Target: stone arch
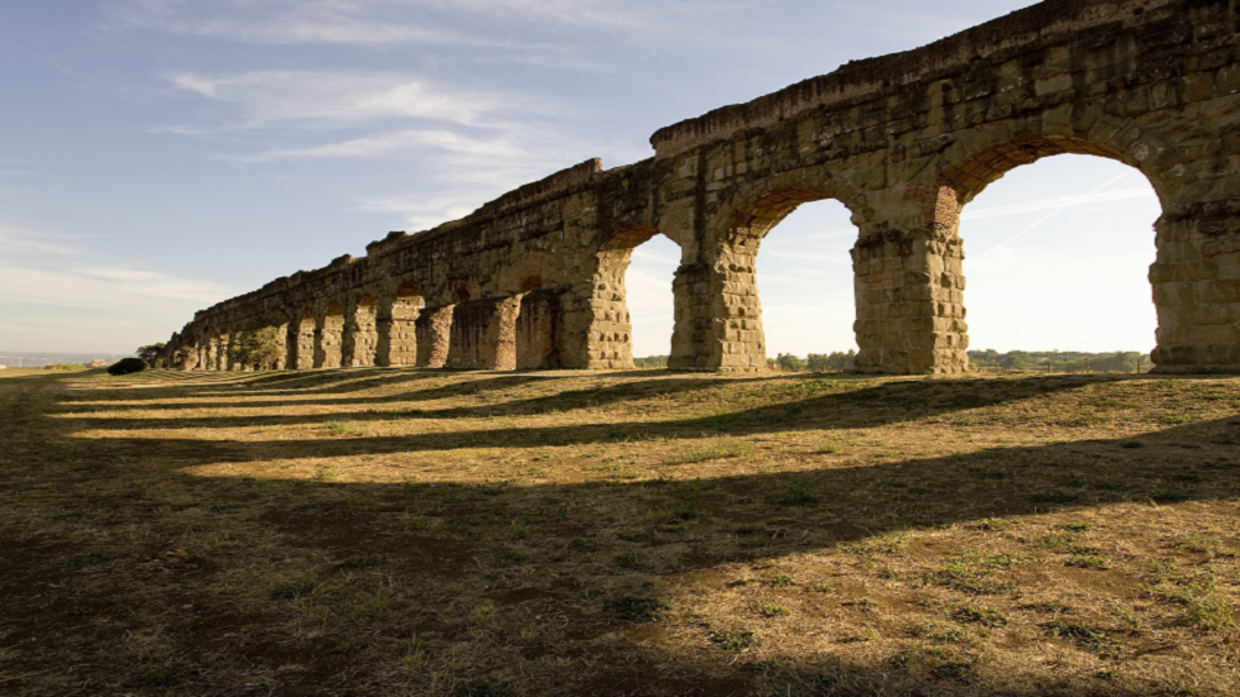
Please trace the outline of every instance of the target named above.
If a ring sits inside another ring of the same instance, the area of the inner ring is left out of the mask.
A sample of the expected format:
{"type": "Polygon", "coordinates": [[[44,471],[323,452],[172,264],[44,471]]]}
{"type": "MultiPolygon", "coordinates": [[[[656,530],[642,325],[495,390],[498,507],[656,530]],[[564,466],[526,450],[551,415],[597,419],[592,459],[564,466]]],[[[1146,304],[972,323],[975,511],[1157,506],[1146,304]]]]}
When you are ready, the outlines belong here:
{"type": "MultiPolygon", "coordinates": [[[[1014,169],[1050,157],[1067,154],[1088,155],[1120,162],[1141,172],[1153,187],[1164,211],[1184,181],[1181,154],[1156,133],[1133,122],[1118,124],[1110,119],[1092,127],[1093,137],[1045,134],[1039,135],[998,137],[971,153],[963,152],[944,168],[934,189],[921,197],[924,218],[934,237],[936,263],[930,270],[930,280],[938,311],[935,329],[945,337],[945,348],[955,349],[956,361],[967,366],[968,331],[964,293],[966,285],[963,270],[964,249],[960,234],[960,219],[965,206],[989,186],[1014,169]],[[1171,176],[1171,170],[1179,171],[1179,175],[1171,176]]],[[[1154,224],[1156,253],[1160,261],[1165,258],[1161,229],[1165,227],[1162,216],[1154,224]]],[[[1156,261],[1149,276],[1155,284],[1155,303],[1160,327],[1166,313],[1157,300],[1156,261]]],[[[911,192],[916,190],[916,185],[910,185],[911,192]]]]}
{"type": "Polygon", "coordinates": [[[1184,185],[1182,176],[1179,182],[1170,181],[1167,171],[1182,163],[1177,151],[1156,134],[1132,123],[1119,128],[1130,133],[1123,140],[1130,141],[1128,149],[1114,142],[1115,138],[1102,139],[1065,135],[1040,135],[1020,137],[1001,137],[986,147],[963,153],[956,160],[945,163],[934,192],[921,194],[927,224],[939,229],[957,229],[962,208],[991,184],[1013,169],[1052,156],[1067,154],[1089,155],[1122,162],[1140,171],[1152,185],[1164,208],[1170,203],[1173,191],[1184,185]]]}
{"type": "Polygon", "coordinates": [[[846,206],[852,215],[852,223],[860,227],[873,216],[873,211],[866,206],[866,198],[858,188],[842,177],[833,176],[821,167],[811,167],[791,171],[747,182],[738,186],[712,219],[721,222],[717,226],[725,235],[725,242],[748,244],[755,240],[759,242],[781,221],[802,204],[827,199],[838,200],[846,206]]]}
{"type": "Polygon", "coordinates": [[[662,233],[657,227],[634,223],[624,223],[617,226],[602,238],[594,255],[595,271],[593,275],[591,304],[594,309],[592,322],[587,334],[587,351],[590,358],[590,368],[633,368],[632,319],[627,303],[626,276],[635,249],[662,233]]]}
{"type": "MultiPolygon", "coordinates": [[[[840,201],[849,210],[853,224],[861,227],[874,216],[863,193],[845,177],[833,175],[821,166],[799,168],[770,176],[752,178],[737,186],[709,219],[697,262],[680,267],[675,281],[676,321],[670,367],[685,369],[764,370],[766,366],[766,345],[756,278],[756,259],[764,237],[781,221],[804,203],[829,199],[840,201]]],[[[854,173],[863,180],[874,178],[869,171],[854,173]]]]}

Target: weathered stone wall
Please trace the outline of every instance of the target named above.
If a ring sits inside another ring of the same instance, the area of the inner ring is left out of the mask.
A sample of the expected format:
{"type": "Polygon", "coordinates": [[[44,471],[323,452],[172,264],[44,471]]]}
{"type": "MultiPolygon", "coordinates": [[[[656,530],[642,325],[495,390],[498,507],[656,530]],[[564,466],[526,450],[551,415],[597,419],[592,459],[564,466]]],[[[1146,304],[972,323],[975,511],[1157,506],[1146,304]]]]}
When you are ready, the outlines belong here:
{"type": "Polygon", "coordinates": [[[467,217],[415,235],[395,233],[368,246],[365,259],[342,257],[323,269],[295,274],[201,312],[168,345],[187,368],[223,370],[229,338],[256,322],[289,327],[287,367],[415,364],[467,368],[622,368],[632,366],[631,322],[625,302],[624,277],[633,248],[660,232],[679,244],[683,261],[672,282],[676,310],[669,364],[674,368],[753,370],[765,367],[765,344],[755,270],[764,236],[799,204],[830,197],[846,204],[859,231],[853,255],[860,369],[877,372],[957,372],[968,368],[960,212],[980,191],[1014,167],[1065,152],[1117,159],[1141,170],[1153,184],[1165,211],[1156,224],[1157,260],[1149,272],[1160,324],[1153,358],[1161,372],[1240,371],[1240,41],[1240,0],[1050,0],[913,51],[857,62],[742,105],[726,107],[654,133],[655,158],[606,172],[595,159],[509,193],[467,217]],[[307,350],[306,317],[313,317],[312,352],[307,350]]]}

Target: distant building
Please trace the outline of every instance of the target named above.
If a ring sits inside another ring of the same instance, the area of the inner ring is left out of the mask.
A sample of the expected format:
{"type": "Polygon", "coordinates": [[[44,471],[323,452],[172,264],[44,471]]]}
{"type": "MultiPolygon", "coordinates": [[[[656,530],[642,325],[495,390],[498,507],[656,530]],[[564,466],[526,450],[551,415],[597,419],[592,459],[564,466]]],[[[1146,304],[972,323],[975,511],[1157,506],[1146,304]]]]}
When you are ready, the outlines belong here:
{"type": "Polygon", "coordinates": [[[0,369],[7,369],[7,366],[5,365],[0,365],[0,369]]]}
{"type": "Polygon", "coordinates": [[[105,368],[109,366],[108,362],[104,359],[100,358],[96,358],[89,363],[87,367],[94,368],[105,368]]]}

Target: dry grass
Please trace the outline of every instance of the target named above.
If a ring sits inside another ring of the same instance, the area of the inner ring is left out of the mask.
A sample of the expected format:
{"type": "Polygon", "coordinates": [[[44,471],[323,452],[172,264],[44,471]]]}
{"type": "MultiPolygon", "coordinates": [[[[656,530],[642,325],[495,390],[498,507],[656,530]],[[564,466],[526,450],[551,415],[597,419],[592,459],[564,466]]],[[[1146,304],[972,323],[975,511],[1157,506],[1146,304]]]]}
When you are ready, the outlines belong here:
{"type": "Polygon", "coordinates": [[[725,695],[1232,695],[1239,680],[1240,380],[1052,376],[955,379],[691,375],[667,373],[490,373],[369,369],[257,374],[146,373],[124,377],[9,370],[0,375],[0,599],[0,693],[16,695],[725,695]]]}

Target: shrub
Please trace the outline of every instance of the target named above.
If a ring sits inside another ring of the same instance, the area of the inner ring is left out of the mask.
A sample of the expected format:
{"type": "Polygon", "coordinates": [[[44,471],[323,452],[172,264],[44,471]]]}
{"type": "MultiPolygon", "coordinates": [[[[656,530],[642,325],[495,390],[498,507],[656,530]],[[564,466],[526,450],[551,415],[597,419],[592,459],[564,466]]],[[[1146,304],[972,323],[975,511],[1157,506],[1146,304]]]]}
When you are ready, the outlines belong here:
{"type": "Polygon", "coordinates": [[[146,362],[139,358],[133,357],[122,359],[109,367],[106,371],[112,375],[121,375],[143,371],[148,367],[146,362]]]}
{"type": "Polygon", "coordinates": [[[284,349],[281,333],[277,327],[265,324],[265,320],[260,320],[239,334],[228,348],[228,356],[231,362],[258,369],[273,369],[284,349]]]}

